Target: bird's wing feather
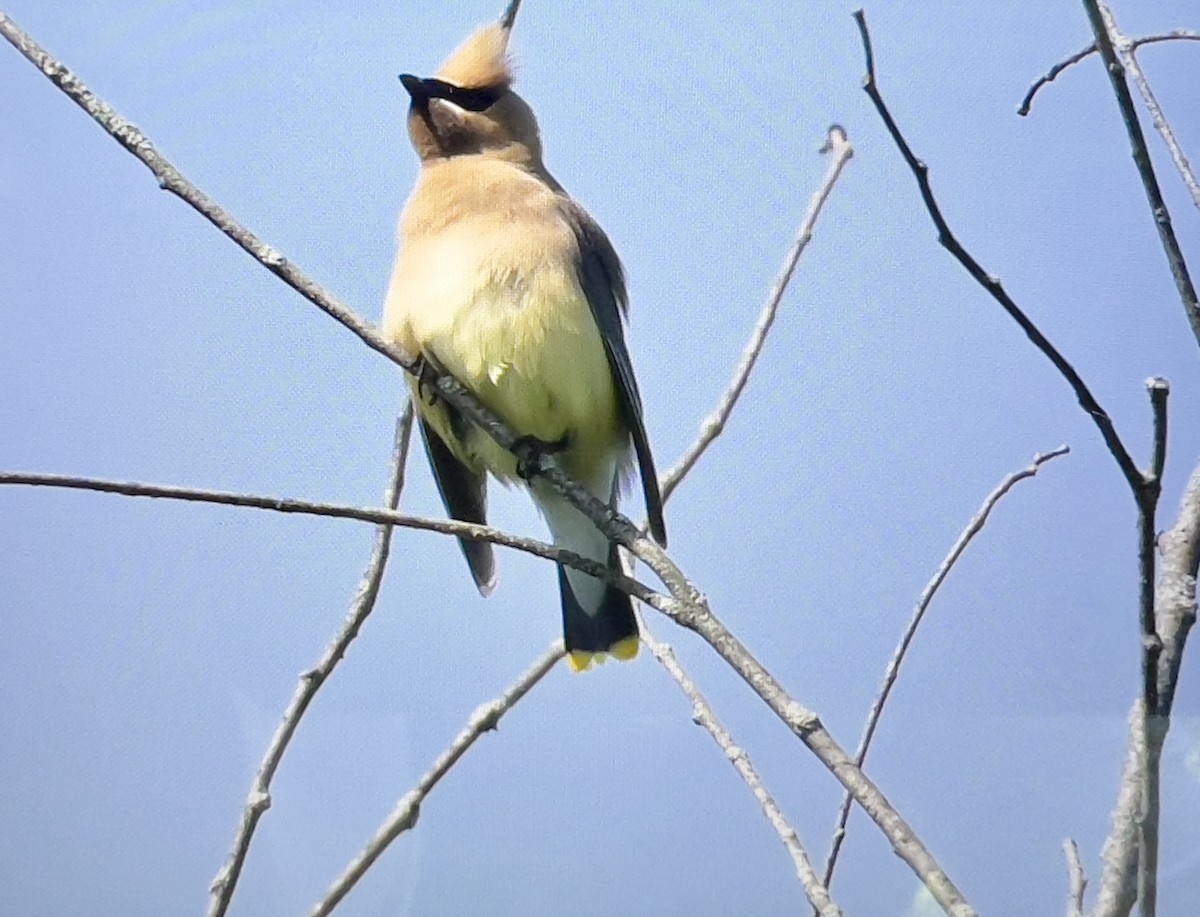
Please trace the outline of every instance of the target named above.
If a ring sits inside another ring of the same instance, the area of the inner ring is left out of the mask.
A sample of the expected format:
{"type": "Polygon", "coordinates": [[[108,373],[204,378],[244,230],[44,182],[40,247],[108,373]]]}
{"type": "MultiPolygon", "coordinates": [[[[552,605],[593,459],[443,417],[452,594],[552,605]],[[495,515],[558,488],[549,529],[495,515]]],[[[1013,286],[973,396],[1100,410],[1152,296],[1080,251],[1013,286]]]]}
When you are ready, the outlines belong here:
{"type": "MultiPolygon", "coordinates": [[[[420,423],[420,431],[436,484],[448,514],[455,520],[486,525],[486,475],[474,472],[456,458],[434,430],[423,418],[420,423]]],[[[459,542],[478,589],[485,596],[490,594],[495,584],[495,564],[493,548],[490,542],[459,537],[459,542]]]]}
{"type": "Polygon", "coordinates": [[[656,471],[645,428],[639,391],[624,336],[623,317],[627,313],[628,303],[623,270],[612,244],[601,228],[579,204],[564,196],[562,202],[563,213],[577,239],[579,251],[577,269],[580,282],[603,341],[616,390],[620,414],[631,434],[640,472],[651,533],[659,544],[666,546],[666,537],[662,502],[656,471]]]}

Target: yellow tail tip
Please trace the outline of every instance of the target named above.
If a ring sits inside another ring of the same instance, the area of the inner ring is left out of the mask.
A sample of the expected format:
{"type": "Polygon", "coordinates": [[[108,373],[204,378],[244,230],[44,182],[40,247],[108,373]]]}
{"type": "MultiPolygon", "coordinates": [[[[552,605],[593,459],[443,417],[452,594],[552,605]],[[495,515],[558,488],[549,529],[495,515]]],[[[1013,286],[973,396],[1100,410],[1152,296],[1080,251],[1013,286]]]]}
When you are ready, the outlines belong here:
{"type": "Polygon", "coordinates": [[[608,652],[617,659],[623,661],[629,661],[635,658],[638,654],[640,643],[640,639],[636,634],[625,638],[610,647],[608,652]]]}
{"type": "Polygon", "coordinates": [[[639,652],[640,641],[637,636],[630,636],[619,641],[606,651],[599,652],[581,651],[570,651],[567,655],[567,660],[572,671],[577,672],[587,671],[593,664],[602,665],[609,655],[621,661],[629,661],[635,658],[639,652]]]}

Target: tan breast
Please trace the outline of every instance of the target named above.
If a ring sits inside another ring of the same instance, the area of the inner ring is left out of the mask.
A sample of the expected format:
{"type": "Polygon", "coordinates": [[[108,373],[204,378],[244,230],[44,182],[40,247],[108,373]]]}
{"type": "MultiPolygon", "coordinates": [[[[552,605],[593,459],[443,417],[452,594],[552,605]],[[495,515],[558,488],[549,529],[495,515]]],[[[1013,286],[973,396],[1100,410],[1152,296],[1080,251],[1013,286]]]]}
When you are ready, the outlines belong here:
{"type": "MultiPolygon", "coordinates": [[[[485,163],[459,170],[455,161],[426,170],[402,216],[400,250],[385,308],[385,330],[409,351],[431,354],[519,433],[551,442],[566,436],[571,446],[561,457],[568,471],[586,480],[592,468],[626,463],[629,439],[619,421],[614,387],[604,347],[576,273],[576,242],[571,229],[558,214],[557,197],[538,180],[505,164],[485,163]]],[[[426,415],[463,461],[509,479],[516,472],[512,457],[481,433],[456,444],[443,411],[427,411],[426,415]]]]}

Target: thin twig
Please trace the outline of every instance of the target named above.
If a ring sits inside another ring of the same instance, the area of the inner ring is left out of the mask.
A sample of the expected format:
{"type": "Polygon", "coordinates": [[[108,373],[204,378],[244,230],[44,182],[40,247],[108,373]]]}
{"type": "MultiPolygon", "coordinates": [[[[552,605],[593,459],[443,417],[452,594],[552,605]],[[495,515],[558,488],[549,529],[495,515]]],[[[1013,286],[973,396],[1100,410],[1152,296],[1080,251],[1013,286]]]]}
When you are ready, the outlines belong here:
{"type": "MultiPolygon", "coordinates": [[[[1031,85],[1018,109],[1018,114],[1023,117],[1029,115],[1034,97],[1042,87],[1056,79],[1063,71],[1085,59],[1098,50],[1094,41],[1083,49],[1051,67],[1049,71],[1031,85]]],[[[1133,40],[1128,44],[1132,52],[1145,45],[1178,40],[1193,41],[1200,41],[1200,32],[1180,29],[1166,33],[1147,36],[1133,40]]]]}
{"type": "Polygon", "coordinates": [[[1087,880],[1081,860],[1078,846],[1073,839],[1066,839],[1063,844],[1064,852],[1067,862],[1069,889],[1067,917],[1084,917],[1084,897],[1087,884],[1087,880]]]}
{"type": "MultiPolygon", "coordinates": [[[[1153,623],[1154,537],[1156,508],[1161,486],[1158,478],[1140,471],[1122,442],[1109,416],[1101,407],[1076,371],[1007,295],[998,279],[988,274],[957,241],[941,213],[929,183],[927,166],[915,156],[899,129],[877,88],[871,42],[864,15],[860,9],[854,14],[861,34],[867,69],[864,87],[918,183],[924,203],[939,232],[939,241],[971,274],[1022,328],[1033,343],[1055,366],[1072,387],[1080,404],[1096,425],[1129,485],[1137,506],[1139,531],[1139,562],[1141,578],[1140,613],[1143,638],[1143,690],[1149,710],[1155,708],[1155,679],[1158,642],[1153,623]]],[[[1156,430],[1165,432],[1165,403],[1165,385],[1151,388],[1156,430]]],[[[1159,463],[1163,456],[1156,451],[1154,462],[1159,463]]],[[[1098,34],[1097,41],[1103,51],[1105,45],[1098,34]]],[[[1105,60],[1112,57],[1110,45],[1105,60]]]]}
{"type": "Polygon", "coordinates": [[[786,818],[775,799],[763,783],[746,751],[734,741],[733,737],[717,718],[710,704],[681,666],[671,646],[658,640],[646,627],[643,620],[641,629],[643,641],[693,704],[692,720],[709,733],[754,795],[767,819],[778,835],[793,862],[794,868],[809,901],[819,917],[840,917],[843,911],[832,901],[825,883],[819,879],[795,829],[786,818]]]}
{"type": "MultiPolygon", "coordinates": [[[[316,664],[301,675],[292,698],[269,744],[252,784],[233,845],[226,861],[211,884],[208,917],[223,917],[231,901],[258,822],[272,803],[271,782],[301,719],[320,688],[333,671],[373,610],[389,555],[393,525],[381,522],[377,527],[371,555],[357,591],[340,629],[316,664]]],[[[395,511],[402,491],[413,417],[411,401],[407,401],[397,420],[389,481],[384,496],[384,506],[395,511]]]]}
{"type": "Polygon", "coordinates": [[[813,753],[850,793],[890,842],[894,851],[912,870],[946,912],[953,917],[975,917],[976,912],[922,841],[871,780],[829,733],[816,714],[791,697],[786,690],[712,613],[704,597],[697,593],[684,600],[678,598],[674,585],[667,583],[675,599],[658,608],[677,623],[699,634],[739,675],[803,744],[813,753]]]}
{"type": "Polygon", "coordinates": [[[670,599],[593,561],[531,539],[519,538],[488,527],[453,521],[417,517],[386,510],[168,486],[44,474],[0,473],[0,483],[65,487],[138,496],[159,497],[353,519],[487,540],[563,563],[610,582],[701,636],[740,676],[794,734],[810,749],[853,796],[886,836],[897,854],[907,863],[945,909],[955,917],[972,917],[976,913],[916,834],[876,786],[833,739],[815,713],[797,702],[712,612],[707,601],[659,546],[644,536],[628,519],[614,512],[568,478],[553,463],[543,463],[542,470],[561,492],[568,493],[604,533],[631,551],[658,575],[671,592],[670,599]]]}
{"type": "Polygon", "coordinates": [[[1188,160],[1137,58],[1137,42],[1128,38],[1118,30],[1110,9],[1106,6],[1101,7],[1106,26],[1120,55],[1152,118],[1152,122],[1167,148],[1196,208],[1200,208],[1200,186],[1188,160]]]}
{"type": "Polygon", "coordinates": [[[334,882],[322,900],[311,909],[309,917],[323,917],[331,912],[386,849],[400,834],[412,828],[418,820],[421,805],[438,783],[481,736],[497,727],[502,717],[543,678],[549,673],[564,655],[564,648],[560,639],[500,696],[479,706],[471,715],[463,729],[420,779],[416,787],[401,798],[395,808],[362,851],[334,882]]]}
{"type": "MultiPolygon", "coordinates": [[[[980,508],[964,529],[921,594],[911,617],[887,666],[879,692],[869,714],[854,760],[859,767],[863,766],[883,712],[911,643],[933,599],[955,565],[975,536],[982,530],[995,506],[1020,481],[1034,477],[1045,463],[1069,453],[1069,446],[1063,445],[1053,450],[1035,455],[1030,465],[1018,471],[1008,474],[985,499],[980,508]]],[[[834,832],[822,882],[826,887],[830,886],[844,840],[852,804],[851,796],[847,793],[843,798],[834,832]]]]}
{"type": "MultiPolygon", "coordinates": [[[[662,549],[625,518],[611,511],[585,491],[574,502],[605,534],[651,568],[672,594],[670,599],[651,604],[676,623],[698,634],[751,688],[764,703],[821,762],[850,793],[887,838],[896,854],[908,865],[950,917],[975,917],[976,912],[921,840],[873,782],[856,764],[826,729],[815,712],[801,705],[717,618],[705,597],[683,574],[662,549]]],[[[569,480],[565,485],[555,483],[558,488],[574,486],[569,480]]]]}
{"type": "Polygon", "coordinates": [[[1024,117],[1030,113],[1033,100],[1040,89],[1057,78],[1064,71],[1085,59],[1097,50],[1094,42],[1080,51],[1055,64],[1042,76],[1033,82],[1018,108],[1018,115],[1024,117]]]}
{"type": "Polygon", "coordinates": [[[1167,440],[1167,403],[1170,387],[1168,380],[1161,377],[1150,377],[1145,384],[1151,400],[1153,429],[1153,438],[1151,468],[1146,477],[1147,483],[1158,482],[1160,487],[1165,465],[1167,440]]]}
{"type": "Polygon", "coordinates": [[[1152,407],[1152,449],[1151,470],[1144,476],[1143,485],[1137,490],[1139,546],[1139,617],[1142,645],[1143,695],[1148,713],[1151,717],[1159,711],[1158,690],[1158,670],[1163,641],[1158,636],[1155,609],[1157,507],[1161,492],[1161,478],[1165,462],[1167,435],[1167,402],[1170,388],[1167,380],[1155,377],[1147,380],[1146,385],[1152,407]]]}
{"type": "Polygon", "coordinates": [[[75,489],[139,497],[159,498],[258,509],[284,513],[347,519],[483,540],[558,562],[613,583],[648,604],[658,607],[663,597],[644,585],[615,573],[605,565],[538,540],[516,536],[491,527],[455,520],[415,516],[384,508],[356,507],[342,504],[137,482],[123,482],[97,478],[51,474],[15,472],[0,472],[0,485],[23,485],[75,489]]]}
{"type": "Polygon", "coordinates": [[[70,70],[46,51],[5,14],[0,11],[0,34],[72,100],[97,122],[108,134],[152,172],[162,189],[175,195],[198,212],[255,260],[277,276],[289,286],[357,336],[368,346],[411,372],[416,369],[413,359],[361,318],[347,305],[320,286],[276,249],[259,239],[216,202],[192,183],[160,153],[146,135],[95,94],[70,70]]]}
{"type": "Polygon", "coordinates": [[[797,264],[812,237],[815,224],[842,171],[854,153],[843,128],[834,124],[829,130],[822,152],[832,153],[832,158],[822,184],[814,194],[794,240],[776,277],[729,385],[715,408],[702,424],[699,436],[684,455],[663,477],[661,488],[664,502],[711,444],[722,432],[747,383],[761,353],[797,264]]]}
{"type": "Polygon", "coordinates": [[[948,225],[932,192],[926,164],[916,157],[892,116],[877,87],[871,41],[863,10],[853,13],[861,35],[867,70],[863,86],[917,182],[924,204],[938,231],[938,241],[950,253],[1021,328],[1033,344],[1055,367],[1071,387],[1080,405],[1095,424],[1130,486],[1136,492],[1142,482],[1142,475],[1121,440],[1110,417],[1098,402],[1074,368],[1007,294],[998,278],[988,273],[959,242],[948,225]]]}
{"type": "MultiPolygon", "coordinates": [[[[800,227],[751,334],[731,383],[713,412],[702,425],[697,438],[681,460],[660,479],[664,504],[722,431],[740,397],[757,362],[799,258],[811,239],[815,223],[842,170],[853,154],[844,130],[835,124],[830,129],[822,153],[835,153],[822,184],[814,194],[800,227]]],[[[701,694],[669,645],[658,640],[640,612],[638,618],[642,640],[693,705],[693,721],[706,730],[730,760],[758,802],[765,816],[777,833],[790,857],[806,895],[817,913],[829,917],[840,911],[816,876],[810,859],[795,830],[760,777],[749,756],[717,718],[707,699],[701,694]]],[[[622,554],[627,573],[632,575],[632,563],[627,554],[622,554]]]]}
{"type": "Polygon", "coordinates": [[[1175,235],[1168,209],[1158,184],[1146,142],[1129,88],[1125,78],[1125,70],[1115,50],[1097,0],[1083,0],[1099,51],[1103,59],[1131,145],[1133,159],[1139,173],[1155,224],[1186,314],[1196,340],[1200,344],[1200,304],[1181,248],[1175,235]]]}

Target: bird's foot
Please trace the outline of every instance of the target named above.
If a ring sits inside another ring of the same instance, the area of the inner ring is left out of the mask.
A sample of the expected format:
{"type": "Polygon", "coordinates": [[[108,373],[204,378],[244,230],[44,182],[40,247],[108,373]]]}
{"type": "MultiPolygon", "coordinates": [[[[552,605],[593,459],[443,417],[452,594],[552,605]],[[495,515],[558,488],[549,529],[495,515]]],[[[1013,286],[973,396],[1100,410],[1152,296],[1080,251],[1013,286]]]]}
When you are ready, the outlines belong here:
{"type": "Polygon", "coordinates": [[[417,396],[420,401],[432,407],[437,404],[441,397],[437,390],[437,381],[440,373],[438,368],[432,360],[424,355],[419,355],[416,361],[415,374],[417,381],[417,396]]]}
{"type": "Polygon", "coordinates": [[[565,434],[555,441],[546,441],[534,436],[522,436],[517,438],[511,450],[517,459],[517,475],[528,484],[538,472],[541,458],[545,455],[552,455],[563,452],[568,447],[568,436],[565,434]]]}

